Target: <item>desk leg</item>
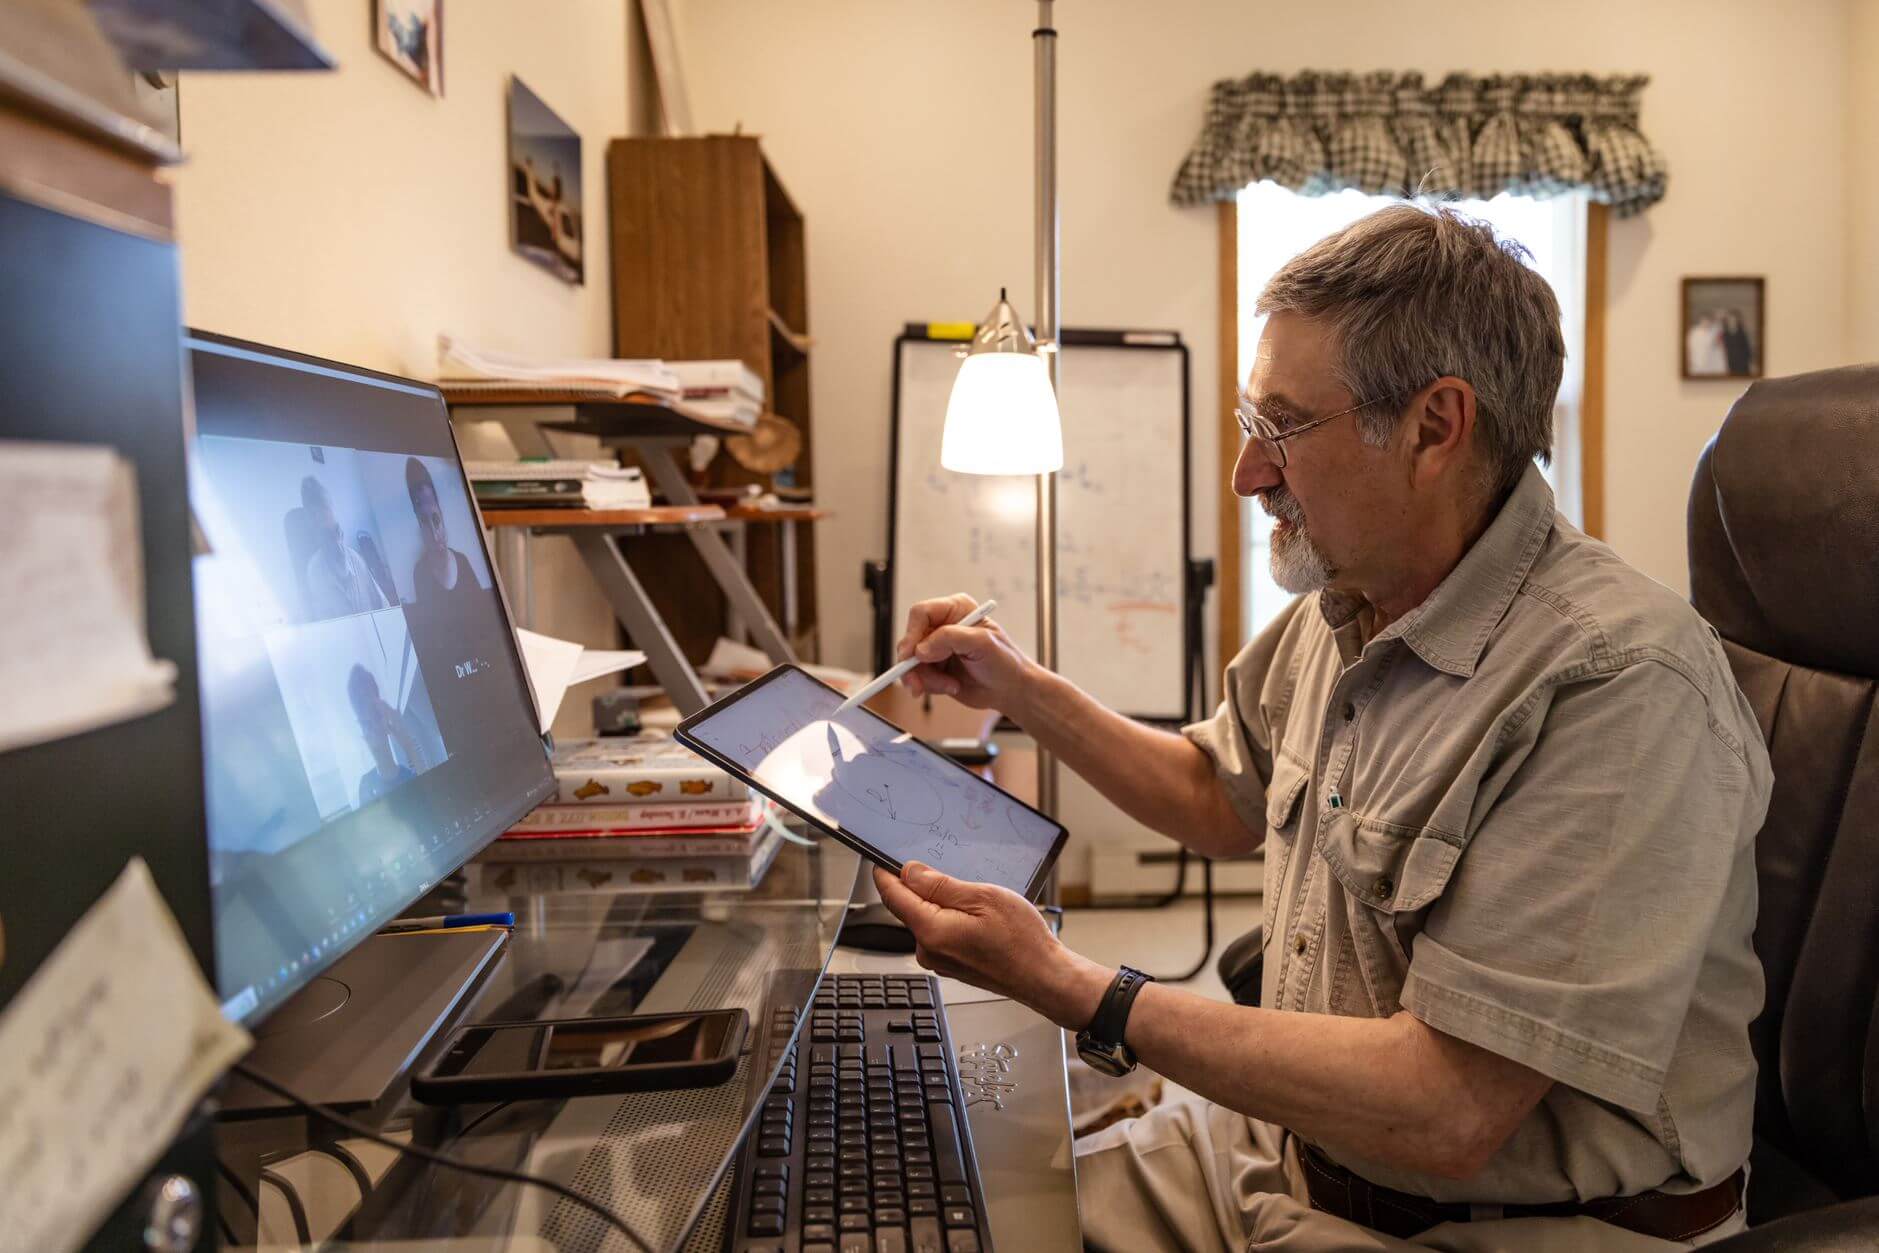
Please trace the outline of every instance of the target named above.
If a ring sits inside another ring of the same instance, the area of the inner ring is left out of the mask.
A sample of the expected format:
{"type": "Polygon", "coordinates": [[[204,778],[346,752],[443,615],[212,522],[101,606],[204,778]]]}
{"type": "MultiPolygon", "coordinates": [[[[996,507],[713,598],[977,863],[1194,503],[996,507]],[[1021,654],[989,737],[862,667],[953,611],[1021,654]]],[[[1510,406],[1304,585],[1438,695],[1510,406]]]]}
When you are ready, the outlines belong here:
{"type": "Polygon", "coordinates": [[[793,641],[797,638],[800,618],[798,582],[798,522],[783,522],[776,527],[779,537],[782,593],[783,627],[787,639],[793,641]]]}
{"type": "MultiPolygon", "coordinates": [[[[756,643],[773,663],[795,662],[794,651],[723,537],[713,527],[693,526],[685,529],[733,609],[750,631],[756,643]]],[[[672,504],[697,504],[697,496],[665,444],[628,441],[639,453],[655,484],[672,504]]]]}
{"type": "Polygon", "coordinates": [[[510,608],[516,627],[531,628],[533,624],[533,609],[528,529],[521,527],[497,528],[493,533],[497,538],[497,556],[502,569],[503,583],[510,602],[510,608]]]}
{"type": "MultiPolygon", "coordinates": [[[[734,522],[729,525],[731,550],[738,565],[748,575],[748,523],[734,522]]],[[[728,636],[738,643],[748,643],[749,637],[748,627],[734,603],[728,608],[726,628],[728,636]]]]}
{"type": "Polygon", "coordinates": [[[683,715],[689,716],[710,702],[699,678],[654,607],[644,587],[609,534],[576,530],[569,536],[618,617],[627,630],[635,647],[645,651],[655,676],[683,715]]]}

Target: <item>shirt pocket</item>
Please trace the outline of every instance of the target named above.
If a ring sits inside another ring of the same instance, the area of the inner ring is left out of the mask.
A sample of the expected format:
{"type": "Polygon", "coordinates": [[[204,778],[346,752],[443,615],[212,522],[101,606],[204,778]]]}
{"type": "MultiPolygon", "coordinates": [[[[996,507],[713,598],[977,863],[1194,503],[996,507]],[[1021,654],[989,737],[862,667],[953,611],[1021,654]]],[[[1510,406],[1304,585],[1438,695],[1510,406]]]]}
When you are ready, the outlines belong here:
{"type": "Polygon", "coordinates": [[[1275,927],[1275,915],[1291,858],[1297,843],[1300,827],[1301,799],[1307,792],[1312,772],[1282,752],[1275,754],[1271,780],[1266,795],[1267,832],[1264,849],[1265,882],[1262,894],[1265,945],[1271,943],[1275,927]]]}
{"type": "Polygon", "coordinates": [[[1363,816],[1347,808],[1328,809],[1320,816],[1317,845],[1329,871],[1343,890],[1351,941],[1369,1003],[1333,1007],[1334,1012],[1356,1012],[1387,1016],[1400,1008],[1400,993],[1409,963],[1410,948],[1425,910],[1445,892],[1462,851],[1458,840],[1434,829],[1410,827],[1363,816]]]}

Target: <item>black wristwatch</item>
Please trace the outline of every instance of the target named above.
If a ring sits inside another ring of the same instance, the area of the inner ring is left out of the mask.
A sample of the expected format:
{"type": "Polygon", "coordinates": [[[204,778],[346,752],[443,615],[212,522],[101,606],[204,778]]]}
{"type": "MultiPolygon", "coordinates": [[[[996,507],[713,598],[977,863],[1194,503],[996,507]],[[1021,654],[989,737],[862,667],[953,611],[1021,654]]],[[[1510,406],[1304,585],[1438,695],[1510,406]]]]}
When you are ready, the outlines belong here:
{"type": "Polygon", "coordinates": [[[1111,1077],[1120,1077],[1135,1069],[1138,1059],[1124,1042],[1125,1028],[1133,1002],[1142,987],[1154,977],[1125,965],[1121,967],[1106,992],[1089,1026],[1077,1034],[1076,1040],[1078,1055],[1094,1069],[1111,1077]]]}

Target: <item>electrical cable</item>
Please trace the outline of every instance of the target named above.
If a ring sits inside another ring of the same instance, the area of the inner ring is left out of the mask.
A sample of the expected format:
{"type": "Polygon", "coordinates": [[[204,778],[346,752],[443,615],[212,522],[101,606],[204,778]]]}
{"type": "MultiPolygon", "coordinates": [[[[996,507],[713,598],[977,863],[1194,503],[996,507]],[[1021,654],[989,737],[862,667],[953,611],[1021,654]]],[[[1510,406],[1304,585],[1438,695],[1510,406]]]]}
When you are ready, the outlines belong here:
{"type": "MultiPolygon", "coordinates": [[[[1194,853],[1184,845],[1177,849],[1177,873],[1173,889],[1163,896],[1146,901],[1121,900],[1077,906],[1087,910],[1158,909],[1168,907],[1184,895],[1190,857],[1200,857],[1203,877],[1203,950],[1197,962],[1186,972],[1172,975],[1150,975],[1160,983],[1181,983],[1193,978],[1204,970],[1216,947],[1216,907],[1212,858],[1194,853]]],[[[1205,589],[1212,581],[1211,567],[1203,574],[1194,568],[1202,563],[1190,562],[1190,586],[1199,585],[1190,592],[1186,624],[1188,651],[1191,662],[1188,675],[1190,711],[1202,707],[1205,698],[1204,637],[1200,608],[1205,589]]]]}
{"type": "Polygon", "coordinates": [[[256,1085],[357,1136],[441,1166],[484,1177],[534,1186],[554,1193],[588,1210],[618,1230],[633,1244],[648,1253],[654,1253],[654,1247],[615,1211],[557,1181],[520,1172],[468,1162],[415,1144],[400,1142],[323,1105],[302,1096],[270,1077],[238,1061],[232,1069],[256,1085]]]}

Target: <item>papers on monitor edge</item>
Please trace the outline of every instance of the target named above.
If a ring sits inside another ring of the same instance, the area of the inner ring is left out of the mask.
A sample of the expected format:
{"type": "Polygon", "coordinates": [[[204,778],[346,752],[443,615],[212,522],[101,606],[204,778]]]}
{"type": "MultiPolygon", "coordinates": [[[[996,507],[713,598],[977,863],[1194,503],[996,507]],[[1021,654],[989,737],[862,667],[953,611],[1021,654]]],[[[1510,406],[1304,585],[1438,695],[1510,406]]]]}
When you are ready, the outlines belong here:
{"type": "Polygon", "coordinates": [[[0,600],[8,609],[0,618],[0,687],[10,698],[0,705],[0,752],[57,739],[153,712],[172,701],[175,665],[152,657],[143,622],[143,554],[133,467],[113,450],[102,446],[0,441],[0,498],[8,501],[11,534],[0,548],[0,600]]]}

